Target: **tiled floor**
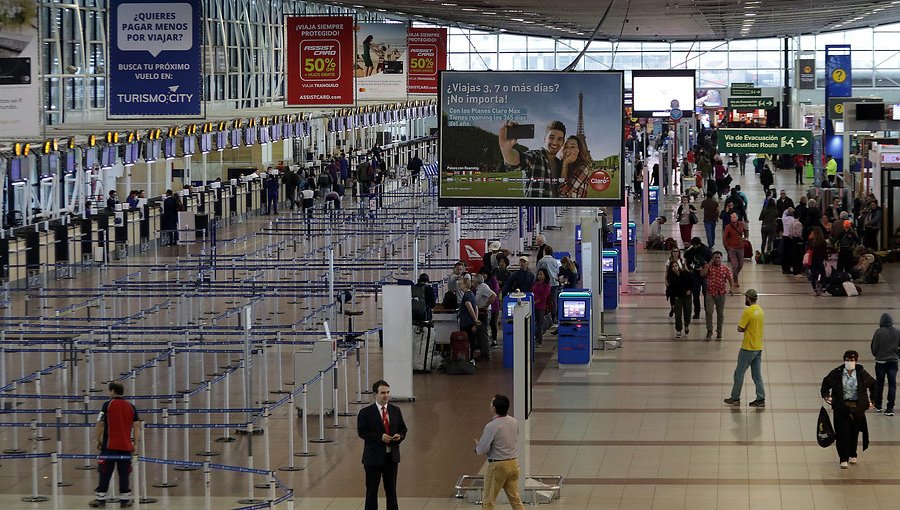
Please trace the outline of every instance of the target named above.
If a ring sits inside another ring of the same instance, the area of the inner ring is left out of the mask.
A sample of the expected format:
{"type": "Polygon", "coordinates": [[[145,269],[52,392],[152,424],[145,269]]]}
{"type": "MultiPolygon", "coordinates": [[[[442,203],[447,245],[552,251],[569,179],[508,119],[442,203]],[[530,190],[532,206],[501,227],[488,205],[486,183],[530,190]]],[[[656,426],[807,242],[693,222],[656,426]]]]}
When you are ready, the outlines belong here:
{"type": "MultiPolygon", "coordinates": [[[[740,297],[728,298],[725,337],[722,342],[705,341],[703,324],[695,324],[689,336],[676,340],[662,288],[664,253],[639,252],[635,279],[648,281],[646,293],[623,297],[619,311],[605,314],[606,330],[622,333],[624,348],[611,351],[596,351],[590,368],[558,368],[552,342],[538,356],[534,411],[531,421],[530,471],[534,474],[557,474],[565,477],[561,499],[550,506],[561,510],[596,509],[766,509],[893,509],[900,494],[900,420],[868,413],[872,444],[855,467],[840,471],[834,449],[818,448],[813,431],[819,407],[818,387],[826,371],[840,363],[842,351],[852,348],[862,353],[861,365],[872,368],[868,345],[881,313],[887,310],[900,320],[900,267],[886,266],[882,283],[866,286],[858,298],[813,297],[807,282],[782,275],[777,267],[745,263],[741,286],[757,289],[766,315],[764,371],[768,406],[763,410],[746,407],[754,388],[748,373],[745,381],[742,407],[725,407],[721,400],[728,396],[740,339],[735,326],[743,305],[740,297]]],[[[511,374],[496,358],[471,377],[451,377],[438,373],[414,376],[417,401],[400,403],[410,429],[400,468],[399,490],[402,509],[444,510],[474,506],[453,498],[453,484],[461,474],[476,474],[485,466],[471,450],[471,442],[488,419],[486,402],[494,392],[511,392],[511,374]]],[[[364,489],[360,441],[355,435],[353,418],[340,418],[347,428],[326,431],[332,443],[311,446],[319,456],[294,459],[305,471],[278,474],[296,493],[295,506],[312,510],[362,509],[364,489]]],[[[148,508],[175,510],[204,507],[202,473],[168,473],[180,486],[165,493],[153,488],[150,495],[164,498],[148,508]]],[[[30,485],[30,466],[4,461],[0,476],[0,508],[53,508],[50,502],[38,505],[18,502],[30,485]]],[[[215,474],[210,508],[232,508],[245,493],[245,477],[215,474]]],[[[66,469],[64,477],[76,483],[65,490],[59,508],[85,509],[96,473],[66,469]]],[[[273,466],[287,465],[285,413],[274,416],[270,432],[273,466]]],[[[548,232],[548,243],[558,248],[568,246],[577,209],[569,209],[561,220],[562,229],[548,232]]],[[[214,461],[238,465],[245,461],[246,440],[216,447],[224,453],[214,461]]],[[[751,175],[737,178],[750,196],[750,218],[757,218],[762,191],[751,175]]],[[[797,198],[792,172],[779,172],[775,180],[797,198]]],[[[381,377],[381,360],[376,346],[371,360],[372,378],[381,377]]],[[[180,431],[169,450],[172,457],[183,458],[180,431]]],[[[156,431],[147,442],[158,456],[160,438],[156,431]]],[[[191,435],[192,449],[201,449],[202,431],[191,435]]],[[[752,242],[759,245],[758,222],[751,221],[752,242]]],[[[159,481],[158,467],[148,470],[149,482],[159,481]]],[[[367,321],[378,315],[373,303],[368,303],[367,321]]],[[[48,470],[41,464],[42,494],[48,470]]],[[[319,422],[311,416],[310,429],[315,435],[319,422]]],[[[261,225],[262,221],[237,228],[243,231],[261,225]]],[[[291,362],[285,355],[284,368],[289,371],[291,362]]],[[[664,202],[664,209],[673,209],[674,202],[664,202]]],[[[4,446],[9,440],[8,431],[3,430],[4,446]]],[[[233,385],[232,399],[241,397],[233,385]]]]}

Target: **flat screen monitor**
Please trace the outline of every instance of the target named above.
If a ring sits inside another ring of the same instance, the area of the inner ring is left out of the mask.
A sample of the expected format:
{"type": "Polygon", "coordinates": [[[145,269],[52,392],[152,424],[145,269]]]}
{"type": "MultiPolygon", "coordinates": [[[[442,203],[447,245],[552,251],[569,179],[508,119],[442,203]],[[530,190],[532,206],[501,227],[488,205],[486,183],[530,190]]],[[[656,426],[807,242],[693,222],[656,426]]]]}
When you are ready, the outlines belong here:
{"type": "Polygon", "coordinates": [[[92,169],[96,166],[97,160],[97,147],[89,147],[84,150],[84,164],[86,169],[92,169]]]}
{"type": "Polygon", "coordinates": [[[658,190],[654,189],[649,189],[648,192],[648,197],[650,201],[654,201],[658,199],[658,190]]]}
{"type": "Polygon", "coordinates": [[[856,120],[865,121],[881,121],[885,120],[885,103],[856,103],[856,120]]]}
{"type": "Polygon", "coordinates": [[[580,300],[565,300],[563,303],[563,319],[582,319],[586,317],[586,311],[587,305],[586,301],[580,300]]]}
{"type": "Polygon", "coordinates": [[[142,143],[140,142],[134,142],[130,147],[133,162],[137,163],[140,158],[141,149],[142,143]]]}
{"type": "Polygon", "coordinates": [[[257,136],[255,127],[246,127],[244,135],[245,145],[250,146],[254,146],[257,142],[257,136]]]}
{"type": "Polygon", "coordinates": [[[144,158],[146,162],[151,163],[157,161],[161,148],[161,140],[158,139],[154,140],[148,140],[144,146],[145,150],[144,158]]]}
{"type": "Polygon", "coordinates": [[[167,138],[164,145],[163,150],[165,159],[170,160],[175,158],[177,151],[176,146],[177,140],[174,138],[167,138]]]}
{"type": "Polygon", "coordinates": [[[110,145],[106,147],[101,149],[101,156],[100,167],[105,169],[106,168],[111,168],[115,164],[116,160],[117,153],[115,145],[110,145]]]}
{"type": "Polygon", "coordinates": [[[615,230],[616,241],[619,242],[621,242],[622,238],[622,228],[620,227],[616,227],[615,230]]]}
{"type": "Polygon", "coordinates": [[[216,146],[216,151],[222,151],[227,148],[228,140],[227,132],[223,130],[218,132],[215,134],[216,146]]]}
{"type": "Polygon", "coordinates": [[[57,153],[48,153],[45,157],[41,158],[41,177],[51,177],[56,174],[59,161],[59,157],[57,153]]]}
{"type": "Polygon", "coordinates": [[[242,131],[240,128],[236,128],[231,131],[231,145],[232,149],[239,149],[242,143],[242,131]]]}
{"type": "Polygon", "coordinates": [[[270,143],[271,141],[270,132],[268,127],[264,126],[259,129],[259,142],[262,144],[270,143]]]}
{"type": "Polygon", "coordinates": [[[293,136],[293,131],[294,125],[290,123],[286,123],[282,125],[282,139],[292,139],[294,135],[293,136]]]}
{"type": "Polygon", "coordinates": [[[277,124],[270,127],[271,137],[272,142],[280,141],[282,138],[282,128],[281,124],[277,124]]]}
{"type": "Polygon", "coordinates": [[[602,264],[601,262],[603,272],[615,272],[615,259],[612,257],[602,257],[602,264]]]}
{"type": "Polygon", "coordinates": [[[75,173],[75,165],[76,155],[74,150],[70,150],[65,153],[66,157],[65,164],[65,173],[75,173]]]}
{"type": "Polygon", "coordinates": [[[641,118],[654,117],[668,117],[673,109],[678,109],[684,112],[693,112],[695,105],[695,70],[633,70],[632,75],[632,84],[634,109],[633,116],[641,118]]]}
{"type": "Polygon", "coordinates": [[[511,319],[513,315],[513,311],[517,303],[516,301],[511,301],[507,303],[506,312],[506,317],[511,319]]]}
{"type": "Polygon", "coordinates": [[[183,152],[185,156],[193,155],[196,151],[196,137],[191,135],[187,135],[183,137],[183,152]]]}
{"type": "Polygon", "coordinates": [[[128,166],[133,165],[136,161],[136,156],[133,150],[133,146],[137,143],[127,143],[124,150],[122,160],[123,158],[123,164],[128,166]]]}
{"type": "Polygon", "coordinates": [[[11,182],[15,182],[22,181],[21,160],[20,158],[12,158],[9,162],[9,178],[11,182]]]}
{"type": "Polygon", "coordinates": [[[209,153],[212,148],[212,133],[206,133],[201,135],[200,136],[200,152],[204,154],[209,153]]]}

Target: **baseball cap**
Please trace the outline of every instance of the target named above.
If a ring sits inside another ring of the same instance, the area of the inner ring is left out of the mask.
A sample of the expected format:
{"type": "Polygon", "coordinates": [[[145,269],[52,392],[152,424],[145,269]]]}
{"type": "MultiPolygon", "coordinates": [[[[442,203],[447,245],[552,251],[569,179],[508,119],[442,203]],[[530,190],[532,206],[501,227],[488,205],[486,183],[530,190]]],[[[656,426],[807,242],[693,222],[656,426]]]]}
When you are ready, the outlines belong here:
{"type": "Polygon", "coordinates": [[[521,261],[523,260],[527,262],[529,261],[529,260],[528,256],[523,255],[519,257],[520,262],[521,261]]]}
{"type": "Polygon", "coordinates": [[[748,289],[744,294],[744,295],[752,300],[756,300],[758,298],[758,294],[756,290],[754,289],[748,289]]]}
{"type": "Polygon", "coordinates": [[[498,241],[492,241],[489,246],[489,250],[492,251],[496,251],[500,249],[502,244],[498,241]]]}

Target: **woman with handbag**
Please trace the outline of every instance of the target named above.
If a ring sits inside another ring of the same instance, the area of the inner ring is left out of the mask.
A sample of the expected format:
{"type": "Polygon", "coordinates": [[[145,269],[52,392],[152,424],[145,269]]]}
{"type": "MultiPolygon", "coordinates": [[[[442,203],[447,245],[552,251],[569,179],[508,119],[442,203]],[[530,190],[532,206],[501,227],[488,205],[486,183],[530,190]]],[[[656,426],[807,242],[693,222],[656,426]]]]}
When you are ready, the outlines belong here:
{"type": "Polygon", "coordinates": [[[689,203],[689,196],[683,196],[680,204],[676,212],[676,216],[679,226],[681,238],[685,249],[690,245],[690,241],[692,237],[692,229],[694,224],[698,223],[698,219],[695,207],[689,203]]]}
{"type": "Polygon", "coordinates": [[[863,436],[863,450],[868,449],[869,439],[865,411],[874,408],[875,390],[875,380],[858,362],[858,351],[848,350],[843,355],[843,364],[831,370],[822,381],[821,395],[825,403],[833,406],[835,441],[841,469],[847,469],[850,464],[858,464],[858,442],[860,431],[863,436]]]}

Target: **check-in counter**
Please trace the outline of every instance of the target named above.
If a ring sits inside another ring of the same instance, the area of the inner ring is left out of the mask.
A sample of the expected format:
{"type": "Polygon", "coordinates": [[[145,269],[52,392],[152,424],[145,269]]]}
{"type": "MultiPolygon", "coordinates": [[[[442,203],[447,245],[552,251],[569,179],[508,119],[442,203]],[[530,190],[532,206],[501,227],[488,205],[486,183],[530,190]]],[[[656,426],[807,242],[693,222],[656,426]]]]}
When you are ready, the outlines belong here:
{"type": "Polygon", "coordinates": [[[218,192],[218,200],[216,201],[214,210],[215,216],[221,219],[226,219],[230,218],[233,209],[232,208],[233,188],[230,184],[226,184],[217,190],[218,192]]]}
{"type": "Polygon", "coordinates": [[[142,240],[156,241],[160,236],[161,222],[161,205],[158,203],[152,203],[145,206],[143,217],[140,223],[140,236],[142,240]]]}
{"type": "Polygon", "coordinates": [[[38,230],[33,226],[19,232],[18,235],[24,237],[26,250],[25,260],[26,266],[28,271],[36,271],[39,273],[55,270],[56,256],[56,242],[54,232],[45,230],[42,223],[38,230]]]}
{"type": "Polygon", "coordinates": [[[248,211],[248,204],[247,200],[248,194],[248,183],[240,183],[235,186],[234,199],[232,203],[234,213],[238,215],[245,215],[248,211]]]}
{"type": "Polygon", "coordinates": [[[82,253],[92,254],[93,261],[102,263],[105,259],[105,254],[108,249],[110,226],[110,214],[105,212],[100,212],[92,217],[82,220],[82,253]]]}
{"type": "Polygon", "coordinates": [[[3,276],[7,278],[9,282],[14,282],[25,278],[27,274],[26,269],[26,244],[24,239],[20,237],[9,237],[0,239],[0,268],[3,272],[3,276]]]}
{"type": "Polygon", "coordinates": [[[70,274],[71,267],[81,262],[82,258],[81,225],[74,223],[60,223],[51,226],[55,236],[55,245],[56,259],[58,262],[67,264],[70,269],[66,269],[66,274],[70,274]]]}
{"type": "Polygon", "coordinates": [[[247,206],[248,212],[255,212],[261,207],[264,202],[262,200],[262,181],[258,179],[248,182],[248,189],[247,198],[248,196],[247,206]]]}

